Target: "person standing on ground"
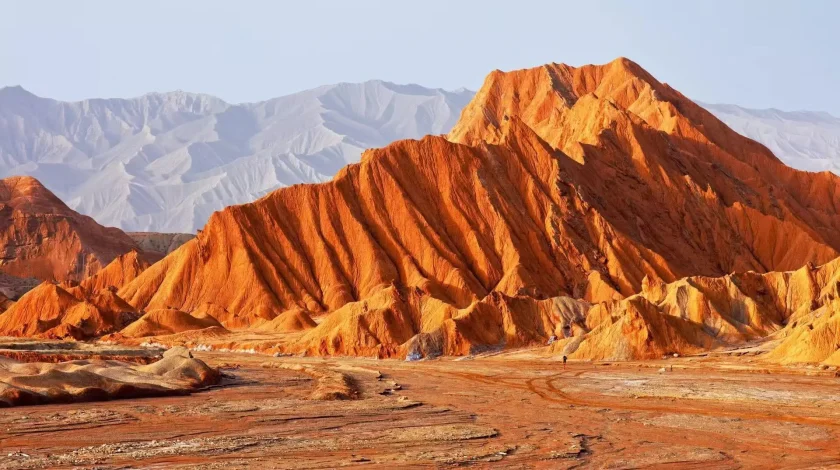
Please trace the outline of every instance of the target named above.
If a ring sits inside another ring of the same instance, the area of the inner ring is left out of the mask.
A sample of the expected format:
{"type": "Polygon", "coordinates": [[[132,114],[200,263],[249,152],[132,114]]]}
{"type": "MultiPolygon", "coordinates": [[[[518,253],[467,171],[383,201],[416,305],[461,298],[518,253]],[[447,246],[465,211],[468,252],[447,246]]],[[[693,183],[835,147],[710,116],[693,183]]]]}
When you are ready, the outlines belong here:
{"type": "Polygon", "coordinates": [[[564,355],[562,359],[563,361],[563,369],[565,370],[566,368],[567,356],[564,355]]]}

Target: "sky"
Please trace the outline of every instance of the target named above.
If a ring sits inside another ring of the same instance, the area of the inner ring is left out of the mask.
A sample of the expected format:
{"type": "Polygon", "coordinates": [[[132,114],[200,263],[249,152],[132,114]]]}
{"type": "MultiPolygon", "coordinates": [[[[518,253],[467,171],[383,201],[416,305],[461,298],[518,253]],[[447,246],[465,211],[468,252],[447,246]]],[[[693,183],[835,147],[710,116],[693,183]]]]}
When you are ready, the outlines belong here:
{"type": "Polygon", "coordinates": [[[71,101],[95,97],[131,97],[154,91],[182,90],[212,94],[233,103],[263,100],[326,84],[377,79],[434,87],[479,89],[486,74],[495,69],[508,70],[555,62],[571,64],[604,63],[620,56],[631,58],[657,77],[695,100],[783,110],[821,110],[840,116],[840,94],[833,90],[840,81],[840,27],[840,2],[829,0],[789,1],[760,0],[644,1],[427,0],[423,1],[338,0],[334,1],[100,0],[0,0],[0,86],[20,85],[39,96],[71,101]]]}

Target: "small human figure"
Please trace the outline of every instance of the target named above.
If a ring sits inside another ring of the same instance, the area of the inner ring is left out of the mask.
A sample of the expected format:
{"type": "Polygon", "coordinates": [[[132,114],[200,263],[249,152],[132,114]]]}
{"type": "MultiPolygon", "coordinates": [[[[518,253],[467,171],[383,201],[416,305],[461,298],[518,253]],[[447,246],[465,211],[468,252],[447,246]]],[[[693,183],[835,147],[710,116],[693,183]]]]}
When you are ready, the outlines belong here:
{"type": "Polygon", "coordinates": [[[565,371],[567,359],[567,356],[564,355],[562,359],[563,361],[563,368],[565,371]]]}

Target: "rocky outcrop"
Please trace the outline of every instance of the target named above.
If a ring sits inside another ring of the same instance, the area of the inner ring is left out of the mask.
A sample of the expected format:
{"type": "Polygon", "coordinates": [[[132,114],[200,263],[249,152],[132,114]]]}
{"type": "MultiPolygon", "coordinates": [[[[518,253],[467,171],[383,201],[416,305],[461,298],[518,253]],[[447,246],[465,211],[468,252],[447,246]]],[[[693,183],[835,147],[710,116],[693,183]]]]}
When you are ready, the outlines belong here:
{"type": "Polygon", "coordinates": [[[59,281],[80,280],[93,274],[120,255],[137,248],[135,242],[119,229],[103,227],[90,218],[74,212],[35,179],[28,177],[10,177],[0,181],[0,249],[2,253],[0,260],[0,272],[21,278],[33,278],[59,281]]]}
{"type": "Polygon", "coordinates": [[[222,378],[219,371],[196,359],[185,348],[174,348],[165,352],[162,359],[149,365],[132,365],[125,362],[97,360],[80,360],[57,363],[22,363],[0,356],[0,407],[21,406],[56,403],[63,403],[189,394],[193,391],[215,384],[222,378]]]}
{"type": "Polygon", "coordinates": [[[837,326],[840,293],[840,258],[818,267],[808,265],[795,271],[763,273],[750,272],[717,277],[690,276],[669,284],[647,280],[641,293],[619,301],[607,302],[593,306],[576,319],[586,325],[579,333],[566,338],[561,336],[552,346],[553,352],[574,358],[606,360],[648,359],[674,354],[685,355],[722,347],[731,347],[767,339],[776,341],[766,358],[774,362],[789,363],[826,363],[836,365],[840,343],[837,326]]]}

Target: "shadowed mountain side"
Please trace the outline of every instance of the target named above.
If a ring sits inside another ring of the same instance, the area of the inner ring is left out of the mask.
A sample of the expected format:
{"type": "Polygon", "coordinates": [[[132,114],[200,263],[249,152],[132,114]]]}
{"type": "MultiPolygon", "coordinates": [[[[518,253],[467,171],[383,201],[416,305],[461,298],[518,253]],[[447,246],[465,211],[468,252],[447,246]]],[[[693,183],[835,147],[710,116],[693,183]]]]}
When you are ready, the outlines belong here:
{"type": "Polygon", "coordinates": [[[43,280],[80,280],[95,273],[118,256],[137,248],[135,242],[119,229],[101,226],[89,217],[76,213],[32,177],[10,177],[0,181],[0,247],[3,251],[0,272],[22,278],[34,277],[43,280]]]}

